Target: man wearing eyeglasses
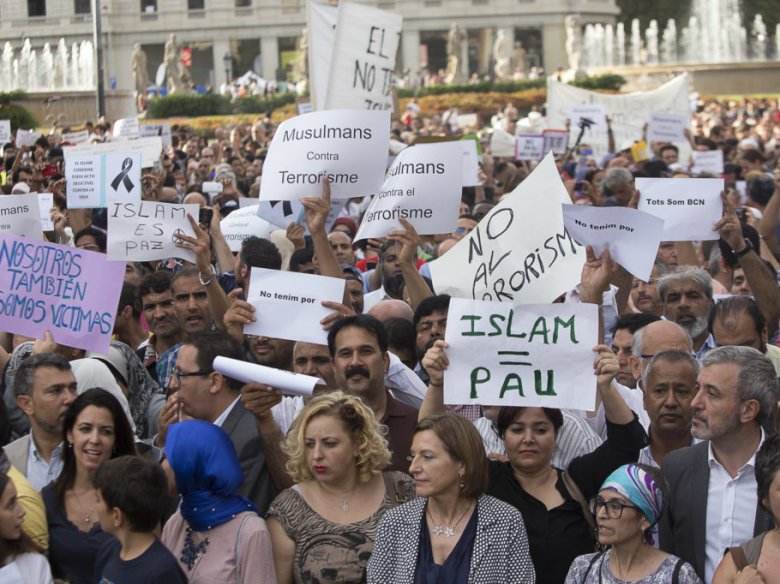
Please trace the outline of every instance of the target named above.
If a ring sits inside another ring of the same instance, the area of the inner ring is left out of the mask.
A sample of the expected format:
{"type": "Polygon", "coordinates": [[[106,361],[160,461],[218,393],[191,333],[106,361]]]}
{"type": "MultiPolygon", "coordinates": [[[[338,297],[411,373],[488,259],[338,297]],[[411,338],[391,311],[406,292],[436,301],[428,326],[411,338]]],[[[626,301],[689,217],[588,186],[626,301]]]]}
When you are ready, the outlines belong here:
{"type": "Polygon", "coordinates": [[[698,380],[698,390],[691,403],[693,410],[692,434],[703,441],[693,447],[679,449],[667,455],[662,466],[662,472],[669,486],[668,502],[660,523],[660,548],[688,561],[705,582],[710,582],[725,549],[748,540],[772,526],[771,516],[764,511],[758,498],[755,474],[755,454],[765,439],[765,428],[773,427],[776,408],[776,375],[772,363],[757,350],[749,347],[726,346],[713,349],[703,357],[698,380]]]}
{"type": "Polygon", "coordinates": [[[275,441],[262,438],[254,416],[246,409],[240,399],[242,384],[213,370],[214,357],[220,356],[243,361],[243,352],[240,344],[228,334],[220,331],[207,331],[191,334],[180,350],[169,379],[169,389],[173,396],[170,401],[179,408],[180,415],[210,422],[222,428],[230,437],[234,445],[245,479],[238,493],[252,500],[260,513],[264,513],[279,488],[287,487],[282,464],[281,474],[277,476],[273,460],[280,436],[275,441]]]}

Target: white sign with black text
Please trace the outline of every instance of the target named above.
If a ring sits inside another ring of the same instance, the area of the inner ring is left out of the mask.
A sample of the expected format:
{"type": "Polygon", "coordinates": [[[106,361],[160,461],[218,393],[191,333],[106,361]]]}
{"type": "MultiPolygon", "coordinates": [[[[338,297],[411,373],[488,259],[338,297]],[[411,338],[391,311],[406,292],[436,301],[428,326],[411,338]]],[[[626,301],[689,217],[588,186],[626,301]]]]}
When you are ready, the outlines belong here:
{"type": "Polygon", "coordinates": [[[0,234],[18,236],[41,241],[43,237],[38,196],[36,192],[20,195],[0,196],[0,234]]]}

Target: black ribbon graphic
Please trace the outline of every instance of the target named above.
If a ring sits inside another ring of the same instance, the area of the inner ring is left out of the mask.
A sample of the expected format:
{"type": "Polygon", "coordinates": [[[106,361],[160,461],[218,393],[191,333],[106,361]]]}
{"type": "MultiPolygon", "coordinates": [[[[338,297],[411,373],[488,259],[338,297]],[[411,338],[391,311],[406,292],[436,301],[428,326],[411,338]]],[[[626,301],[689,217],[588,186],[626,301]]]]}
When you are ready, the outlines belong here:
{"type": "Polygon", "coordinates": [[[121,171],[114,179],[111,183],[113,190],[117,191],[120,183],[123,183],[128,193],[134,188],[134,184],[128,176],[128,174],[133,165],[133,160],[129,157],[123,161],[121,171]]]}

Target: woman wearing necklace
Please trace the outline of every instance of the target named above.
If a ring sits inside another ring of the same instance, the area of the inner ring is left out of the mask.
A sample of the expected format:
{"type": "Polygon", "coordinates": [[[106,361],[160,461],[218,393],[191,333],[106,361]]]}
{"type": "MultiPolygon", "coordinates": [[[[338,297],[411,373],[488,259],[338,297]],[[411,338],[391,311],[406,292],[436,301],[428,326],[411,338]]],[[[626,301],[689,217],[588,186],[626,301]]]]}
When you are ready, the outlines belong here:
{"type": "Polygon", "coordinates": [[[528,542],[522,516],[514,507],[484,494],[488,481],[488,465],[480,435],[471,422],[452,412],[422,419],[415,428],[412,445],[410,471],[415,481],[418,498],[388,512],[380,525],[373,554],[369,562],[367,579],[368,583],[421,584],[517,584],[534,583],[535,576],[528,550],[528,542]]]}
{"type": "Polygon", "coordinates": [[[270,540],[265,521],[258,515],[254,503],[236,493],[245,480],[230,436],[217,426],[201,420],[189,420],[169,426],[166,440],[166,453],[175,477],[176,487],[181,496],[180,508],[165,524],[161,540],[178,560],[190,584],[236,583],[241,584],[275,584],[276,580],[270,540]]]}
{"type": "Polygon", "coordinates": [[[591,500],[590,507],[597,519],[599,544],[610,547],[609,551],[580,556],[574,559],[564,584],[625,584],[632,583],[653,584],[702,584],[700,579],[690,564],[673,555],[668,554],[652,547],[657,541],[657,524],[663,508],[663,493],[659,483],[662,479],[658,470],[644,465],[630,464],[620,467],[607,477],[598,495],[591,500]]]}
{"type": "Polygon", "coordinates": [[[114,396],[102,389],[90,389],[77,397],[66,412],[63,423],[63,469],[59,477],[42,490],[50,536],[49,557],[54,577],[67,580],[73,584],[91,584],[95,560],[98,550],[111,537],[100,529],[97,512],[97,494],[93,484],[94,473],[105,460],[124,455],[135,455],[134,438],[128,421],[118,401],[114,396]]]}
{"type": "Polygon", "coordinates": [[[412,481],[406,474],[384,470],[391,458],[386,441],[372,412],[359,398],[338,391],[316,397],[304,408],[291,427],[284,448],[289,457],[287,470],[296,485],[280,493],[268,510],[268,523],[274,547],[274,556],[279,584],[330,581],[344,583],[365,582],[366,563],[373,550],[375,533],[380,520],[387,510],[414,496],[412,481]]]}

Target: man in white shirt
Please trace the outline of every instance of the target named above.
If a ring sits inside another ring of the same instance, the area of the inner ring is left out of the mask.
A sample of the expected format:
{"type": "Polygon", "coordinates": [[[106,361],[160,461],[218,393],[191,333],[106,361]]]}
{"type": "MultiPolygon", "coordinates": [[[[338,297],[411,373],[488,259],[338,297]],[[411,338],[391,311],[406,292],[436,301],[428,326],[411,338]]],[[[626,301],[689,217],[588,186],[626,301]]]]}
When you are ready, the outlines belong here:
{"type": "Polygon", "coordinates": [[[754,348],[726,346],[710,350],[702,360],[698,382],[699,388],[691,404],[693,409],[692,434],[703,441],[694,446],[677,450],[667,455],[662,466],[662,472],[669,485],[668,502],[660,523],[660,543],[663,550],[676,555],[689,562],[704,581],[709,583],[726,548],[740,544],[771,527],[771,518],[759,504],[754,470],[756,453],[765,436],[763,427],[772,427],[777,406],[775,370],[770,361],[754,348]]]}
{"type": "Polygon", "coordinates": [[[14,377],[14,389],[16,396],[16,402],[29,419],[31,429],[28,434],[5,446],[5,450],[12,464],[25,475],[33,487],[39,491],[50,482],[58,477],[62,469],[62,423],[68,408],[77,395],[77,384],[69,362],[57,353],[44,353],[37,355],[33,355],[23,361],[16,371],[14,377]]]}

